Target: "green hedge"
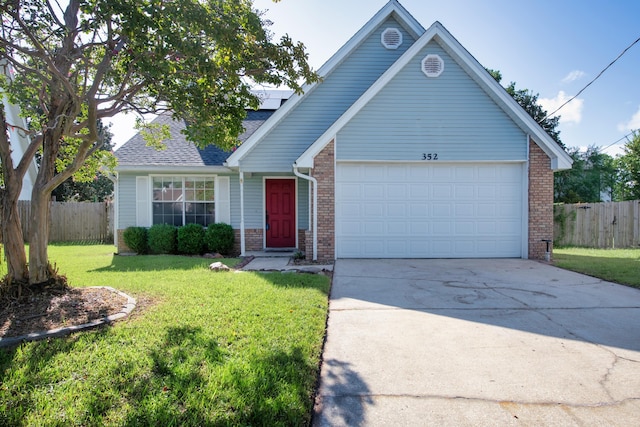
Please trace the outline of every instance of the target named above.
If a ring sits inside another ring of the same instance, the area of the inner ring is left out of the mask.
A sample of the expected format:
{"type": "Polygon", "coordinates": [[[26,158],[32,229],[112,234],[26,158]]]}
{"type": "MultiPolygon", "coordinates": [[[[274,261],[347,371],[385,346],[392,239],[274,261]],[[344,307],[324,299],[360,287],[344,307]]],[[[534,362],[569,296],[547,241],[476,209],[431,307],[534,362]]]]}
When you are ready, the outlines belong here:
{"type": "Polygon", "coordinates": [[[233,229],[231,225],[224,223],[217,223],[209,225],[205,233],[205,242],[208,249],[210,251],[219,253],[223,255],[228,255],[232,253],[234,246],[235,237],[233,229]]]}
{"type": "Polygon", "coordinates": [[[202,254],[204,251],[204,236],[205,232],[203,226],[196,224],[188,224],[178,229],[178,252],[182,254],[193,255],[202,254]]]}
{"type": "Polygon", "coordinates": [[[146,228],[142,227],[129,227],[124,230],[123,237],[125,243],[130,249],[139,254],[144,254],[148,252],[148,233],[146,228]]]}
{"type": "Polygon", "coordinates": [[[154,224],[148,231],[148,246],[151,253],[160,254],[172,254],[177,252],[177,227],[167,224],[154,224]]]}

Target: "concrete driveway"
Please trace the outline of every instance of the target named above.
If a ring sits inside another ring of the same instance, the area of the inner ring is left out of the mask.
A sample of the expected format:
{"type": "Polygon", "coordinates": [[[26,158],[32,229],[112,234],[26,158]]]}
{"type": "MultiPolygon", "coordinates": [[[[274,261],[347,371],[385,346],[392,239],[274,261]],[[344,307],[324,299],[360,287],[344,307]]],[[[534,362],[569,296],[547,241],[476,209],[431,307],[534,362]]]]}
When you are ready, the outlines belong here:
{"type": "Polygon", "coordinates": [[[503,260],[338,260],[335,265],[326,343],[314,421],[315,426],[515,425],[519,426],[566,425],[640,426],[640,290],[609,283],[533,261],[507,259],[503,260]]]}

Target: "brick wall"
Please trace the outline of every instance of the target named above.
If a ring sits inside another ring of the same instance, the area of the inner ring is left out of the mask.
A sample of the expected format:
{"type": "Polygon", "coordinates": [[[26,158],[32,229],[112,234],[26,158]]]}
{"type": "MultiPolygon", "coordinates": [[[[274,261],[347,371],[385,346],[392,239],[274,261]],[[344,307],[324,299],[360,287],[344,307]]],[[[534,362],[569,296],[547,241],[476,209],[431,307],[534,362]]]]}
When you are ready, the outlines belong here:
{"type": "Polygon", "coordinates": [[[117,252],[118,254],[125,253],[133,253],[133,250],[132,250],[125,244],[123,235],[125,230],[126,229],[118,229],[117,232],[117,252]]]}
{"type": "Polygon", "coordinates": [[[543,239],[553,239],[553,208],[554,180],[549,157],[544,152],[533,140],[530,140],[529,155],[529,243],[529,259],[545,259],[546,243],[541,241],[543,239]]]}
{"type": "MultiPolygon", "coordinates": [[[[334,193],[335,187],[335,170],[334,141],[332,141],[314,158],[314,167],[310,174],[318,181],[318,239],[317,246],[318,252],[317,256],[318,260],[331,260],[335,259],[335,197],[334,193]]],[[[309,258],[314,255],[310,253],[309,258]]]]}
{"type": "Polygon", "coordinates": [[[301,251],[306,252],[306,234],[307,230],[303,229],[298,229],[298,241],[297,249],[301,251]]]}

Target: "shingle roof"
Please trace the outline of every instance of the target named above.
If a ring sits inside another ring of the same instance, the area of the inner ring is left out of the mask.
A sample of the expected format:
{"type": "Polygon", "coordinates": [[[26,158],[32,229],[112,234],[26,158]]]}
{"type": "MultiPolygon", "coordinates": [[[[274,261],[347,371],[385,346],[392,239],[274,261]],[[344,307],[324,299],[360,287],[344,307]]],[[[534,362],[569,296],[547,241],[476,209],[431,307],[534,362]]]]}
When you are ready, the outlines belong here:
{"type": "MultiPolygon", "coordinates": [[[[186,127],[183,121],[173,120],[170,113],[164,113],[153,120],[153,124],[165,125],[169,126],[171,138],[162,142],[166,145],[166,150],[158,150],[147,146],[139,132],[114,152],[120,166],[221,166],[233,152],[226,152],[214,145],[210,145],[202,149],[189,142],[181,132],[186,127]]],[[[273,114],[273,110],[249,110],[243,123],[245,131],[239,138],[241,142],[245,141],[273,114]]]]}

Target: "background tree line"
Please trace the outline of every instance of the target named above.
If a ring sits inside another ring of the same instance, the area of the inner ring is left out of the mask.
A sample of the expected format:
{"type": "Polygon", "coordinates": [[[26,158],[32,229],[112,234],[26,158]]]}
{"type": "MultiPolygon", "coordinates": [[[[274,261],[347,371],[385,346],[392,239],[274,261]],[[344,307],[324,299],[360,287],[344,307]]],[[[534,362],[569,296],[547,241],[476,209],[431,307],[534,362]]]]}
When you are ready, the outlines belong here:
{"type": "MultiPolygon", "coordinates": [[[[605,153],[600,152],[600,147],[589,146],[586,151],[582,151],[577,147],[566,147],[561,141],[558,127],[560,116],[548,117],[546,112],[538,102],[538,95],[527,89],[516,89],[516,83],[512,82],[504,88],[542,128],[570,155],[574,162],[572,169],[554,173],[554,201],[558,203],[583,203],[607,201],[619,201],[640,199],[640,131],[633,131],[624,146],[624,154],[615,158],[605,153]]],[[[486,69],[499,84],[503,78],[498,70],[486,69]]]]}

